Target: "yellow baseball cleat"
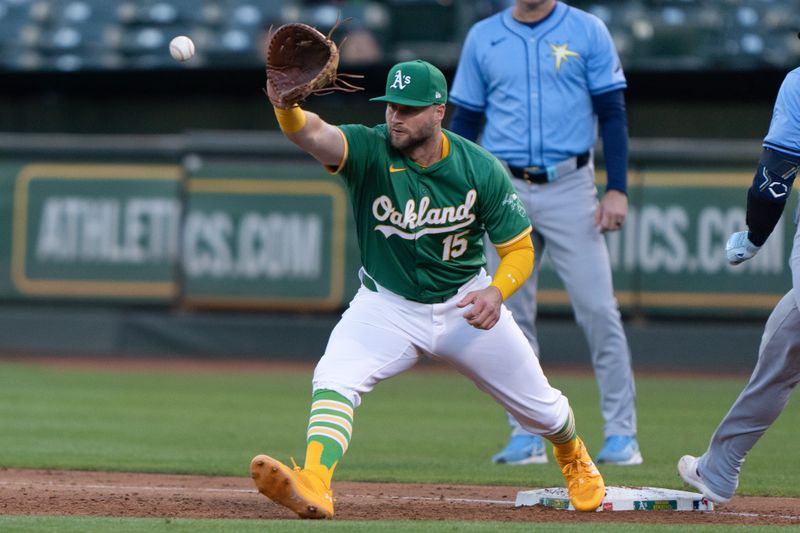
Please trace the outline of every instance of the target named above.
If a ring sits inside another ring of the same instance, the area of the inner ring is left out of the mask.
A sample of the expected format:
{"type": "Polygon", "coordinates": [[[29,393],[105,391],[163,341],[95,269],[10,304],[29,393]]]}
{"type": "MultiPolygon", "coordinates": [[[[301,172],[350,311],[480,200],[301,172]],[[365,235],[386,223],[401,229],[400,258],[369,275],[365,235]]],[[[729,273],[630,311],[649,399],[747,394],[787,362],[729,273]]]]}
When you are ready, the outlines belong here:
{"type": "Polygon", "coordinates": [[[333,517],[334,513],[332,492],[318,476],[297,466],[292,469],[280,462],[266,455],[258,455],[251,462],[250,469],[251,475],[259,492],[275,502],[288,508],[298,514],[301,518],[320,519],[333,517]]]}
{"type": "Polygon", "coordinates": [[[558,447],[554,445],[554,453],[556,460],[561,468],[567,487],[570,500],[575,509],[579,511],[595,511],[600,505],[605,495],[605,486],[604,481],[588,453],[581,439],[577,437],[577,445],[574,451],[569,453],[560,453],[558,447]]]}

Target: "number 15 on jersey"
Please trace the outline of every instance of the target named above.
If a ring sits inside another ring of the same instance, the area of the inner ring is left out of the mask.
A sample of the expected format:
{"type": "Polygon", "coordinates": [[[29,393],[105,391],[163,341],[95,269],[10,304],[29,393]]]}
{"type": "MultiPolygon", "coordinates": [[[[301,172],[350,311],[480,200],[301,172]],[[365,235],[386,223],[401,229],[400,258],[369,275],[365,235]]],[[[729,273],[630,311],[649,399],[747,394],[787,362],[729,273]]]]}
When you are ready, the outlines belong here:
{"type": "Polygon", "coordinates": [[[470,230],[447,236],[443,241],[443,253],[442,257],[443,261],[447,261],[453,258],[457,258],[464,254],[468,246],[468,241],[462,237],[468,233],[470,230]]]}

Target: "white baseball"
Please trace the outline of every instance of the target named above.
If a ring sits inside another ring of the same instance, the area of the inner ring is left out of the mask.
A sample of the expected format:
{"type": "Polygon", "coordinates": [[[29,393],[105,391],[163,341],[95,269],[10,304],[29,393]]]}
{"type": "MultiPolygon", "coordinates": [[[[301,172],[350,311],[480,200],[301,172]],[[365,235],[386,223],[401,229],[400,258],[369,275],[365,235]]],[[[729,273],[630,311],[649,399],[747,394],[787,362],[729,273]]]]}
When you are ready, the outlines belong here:
{"type": "Polygon", "coordinates": [[[171,40],[169,47],[170,53],[175,60],[183,62],[188,60],[194,56],[195,52],[195,47],[193,42],[188,36],[177,36],[171,40]]]}

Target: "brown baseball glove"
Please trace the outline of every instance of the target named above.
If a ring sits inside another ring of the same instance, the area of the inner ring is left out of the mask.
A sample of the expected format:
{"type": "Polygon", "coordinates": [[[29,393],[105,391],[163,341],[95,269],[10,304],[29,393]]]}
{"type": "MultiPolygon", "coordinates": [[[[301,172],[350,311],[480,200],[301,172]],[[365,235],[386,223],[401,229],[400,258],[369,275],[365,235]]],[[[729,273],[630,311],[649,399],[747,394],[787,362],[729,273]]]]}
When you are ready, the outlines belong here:
{"type": "Polygon", "coordinates": [[[340,23],[336,23],[327,36],[310,26],[302,23],[290,23],[269,31],[267,38],[267,81],[265,91],[274,107],[287,109],[303,101],[310,95],[315,94],[319,95],[337,91],[351,92],[363,89],[340,79],[343,77],[364,77],[338,73],[339,51],[331,36],[340,23]]]}

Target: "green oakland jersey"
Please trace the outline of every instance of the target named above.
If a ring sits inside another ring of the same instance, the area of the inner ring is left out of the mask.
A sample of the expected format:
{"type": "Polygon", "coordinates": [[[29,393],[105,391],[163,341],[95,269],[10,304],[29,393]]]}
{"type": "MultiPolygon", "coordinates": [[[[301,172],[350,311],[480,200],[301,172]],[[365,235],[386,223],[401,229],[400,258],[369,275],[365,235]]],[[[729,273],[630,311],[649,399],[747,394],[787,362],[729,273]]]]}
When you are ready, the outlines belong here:
{"type": "Polygon", "coordinates": [[[339,171],[348,188],[354,213],[362,264],[366,273],[380,285],[408,299],[425,303],[442,302],[455,294],[460,286],[476,275],[485,263],[482,237],[485,232],[494,244],[510,243],[530,232],[530,221],[505,171],[499,161],[479,146],[449,131],[444,132],[449,150],[444,158],[429,167],[421,167],[391,146],[385,124],[372,128],[361,125],[339,126],[346,139],[346,154],[339,171]]]}

